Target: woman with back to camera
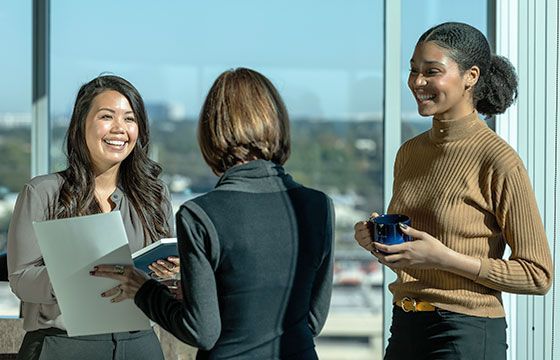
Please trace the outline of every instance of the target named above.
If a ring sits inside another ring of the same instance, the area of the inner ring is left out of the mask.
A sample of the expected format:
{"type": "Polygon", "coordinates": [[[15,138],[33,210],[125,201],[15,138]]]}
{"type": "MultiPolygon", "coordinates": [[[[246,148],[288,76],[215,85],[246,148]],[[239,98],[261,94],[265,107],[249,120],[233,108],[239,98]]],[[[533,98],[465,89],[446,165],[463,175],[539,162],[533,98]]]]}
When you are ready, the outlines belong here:
{"type": "Polygon", "coordinates": [[[116,302],[133,296],[137,305],[151,318],[184,342],[200,348],[197,359],[317,359],[313,337],[319,333],[327,317],[332,286],[333,212],[331,201],[324,193],[304,187],[287,175],[282,166],[290,155],[289,119],[283,101],[270,81],[258,72],[249,69],[240,68],[221,73],[211,88],[201,111],[198,127],[199,145],[205,161],[220,178],[214,190],[183,204],[176,217],[182,281],[184,299],[182,303],[172,298],[164,287],[132,267],[126,267],[124,275],[117,275],[113,265],[98,266],[93,274],[121,280],[122,295],[112,290],[116,302]]]}
{"type": "MultiPolygon", "coordinates": [[[[64,324],[32,226],[32,222],[86,215],[120,210],[131,250],[136,251],[150,243],[173,234],[173,214],[167,191],[160,179],[161,167],[148,158],[149,128],[143,101],[136,89],[125,79],[115,76],[100,76],[83,85],[78,93],[66,137],[67,169],[58,173],[35,177],[27,183],[19,195],[10,224],[8,238],[9,280],[13,291],[22,302],[22,312],[26,333],[17,359],[151,359],[164,359],[159,342],[152,330],[72,337],[66,335],[64,324]]],[[[161,264],[152,264],[152,269],[160,276],[179,270],[172,270],[178,263],[178,258],[174,263],[162,260],[161,264]]]]}
{"type": "Polygon", "coordinates": [[[501,291],[522,294],[545,294],[552,284],[552,261],[543,225],[527,173],[521,160],[512,148],[479,119],[478,113],[489,116],[502,113],[513,103],[517,94],[517,79],[514,69],[507,59],[492,54],[487,40],[479,30],[464,23],[443,23],[428,30],[420,37],[413,53],[408,85],[417,102],[420,115],[433,117],[431,129],[404,143],[399,150],[395,161],[393,193],[388,212],[404,214],[411,218],[413,227],[401,225],[402,232],[413,237],[414,241],[389,246],[372,242],[367,222],[356,223],[355,236],[358,243],[397,273],[398,279],[389,286],[394,302],[391,336],[385,354],[385,359],[505,359],[507,346],[505,315],[501,297],[501,291]],[[508,259],[502,259],[506,244],[512,249],[508,259]]]}

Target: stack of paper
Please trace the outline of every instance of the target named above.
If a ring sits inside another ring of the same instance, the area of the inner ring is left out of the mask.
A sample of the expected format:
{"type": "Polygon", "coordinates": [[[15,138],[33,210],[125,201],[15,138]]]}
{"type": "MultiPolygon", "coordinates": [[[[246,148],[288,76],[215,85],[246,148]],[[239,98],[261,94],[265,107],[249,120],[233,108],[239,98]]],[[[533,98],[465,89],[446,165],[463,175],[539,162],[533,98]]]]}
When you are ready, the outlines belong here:
{"type": "Polygon", "coordinates": [[[131,254],[123,222],[119,210],[108,213],[33,223],[39,244],[68,334],[74,336],[149,329],[150,325],[149,319],[136,307],[132,299],[112,304],[108,298],[102,298],[99,294],[119,284],[116,280],[91,276],[89,272],[97,264],[132,264],[131,254]]]}

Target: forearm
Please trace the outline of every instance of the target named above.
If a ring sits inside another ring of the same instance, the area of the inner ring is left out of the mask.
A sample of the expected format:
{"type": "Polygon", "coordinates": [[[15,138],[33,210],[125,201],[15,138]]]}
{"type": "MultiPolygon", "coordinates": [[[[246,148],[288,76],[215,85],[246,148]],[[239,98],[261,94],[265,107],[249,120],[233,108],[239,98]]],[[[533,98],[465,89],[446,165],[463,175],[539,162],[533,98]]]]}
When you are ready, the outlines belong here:
{"type": "Polygon", "coordinates": [[[446,247],[441,254],[438,269],[443,270],[470,279],[474,281],[479,275],[481,267],[481,260],[464,254],[459,253],[446,247]]]}
{"type": "Polygon", "coordinates": [[[47,271],[46,266],[42,265],[43,266],[30,266],[24,269],[15,272],[9,275],[9,280],[13,293],[22,301],[32,303],[49,304],[53,304],[57,303],[47,271]]]}
{"type": "Polygon", "coordinates": [[[196,325],[196,321],[185,310],[185,305],[180,301],[175,299],[173,295],[168,291],[167,287],[154,280],[149,280],[139,290],[134,299],[136,304],[149,318],[157,323],[166,330],[182,341],[192,346],[207,349],[211,348],[215,341],[213,336],[211,341],[206,334],[205,327],[207,324],[201,324],[196,325]]]}
{"type": "Polygon", "coordinates": [[[539,266],[537,262],[515,259],[506,260],[504,259],[481,259],[458,253],[448,248],[441,256],[439,269],[459,275],[472,280],[491,289],[513,293],[542,295],[546,293],[552,284],[552,275],[550,271],[547,267],[539,266]]]}
{"type": "Polygon", "coordinates": [[[551,261],[545,261],[529,260],[516,258],[507,260],[501,259],[483,259],[481,263],[481,270],[476,282],[493,289],[512,293],[523,294],[544,295],[548,291],[552,284],[552,268],[551,261]]]}

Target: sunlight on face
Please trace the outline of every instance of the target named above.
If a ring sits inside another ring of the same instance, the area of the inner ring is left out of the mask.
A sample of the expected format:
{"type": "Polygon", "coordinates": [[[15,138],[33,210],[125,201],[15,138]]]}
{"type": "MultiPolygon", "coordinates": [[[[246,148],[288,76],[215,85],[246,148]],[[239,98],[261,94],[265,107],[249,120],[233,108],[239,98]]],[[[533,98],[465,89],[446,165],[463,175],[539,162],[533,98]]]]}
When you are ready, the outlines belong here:
{"type": "Polygon", "coordinates": [[[86,142],[96,173],[103,172],[115,166],[119,167],[121,163],[132,151],[136,143],[138,136],[138,127],[135,116],[128,100],[123,95],[116,91],[109,90],[101,93],[94,98],[86,118],[85,127],[85,134],[86,142]]]}
{"type": "Polygon", "coordinates": [[[474,110],[471,92],[467,90],[466,74],[462,74],[457,63],[447,55],[447,51],[434,43],[428,41],[420,44],[416,47],[410,62],[411,66],[408,81],[408,85],[417,103],[419,114],[423,116],[432,116],[436,119],[456,119],[467,115],[474,110]]]}

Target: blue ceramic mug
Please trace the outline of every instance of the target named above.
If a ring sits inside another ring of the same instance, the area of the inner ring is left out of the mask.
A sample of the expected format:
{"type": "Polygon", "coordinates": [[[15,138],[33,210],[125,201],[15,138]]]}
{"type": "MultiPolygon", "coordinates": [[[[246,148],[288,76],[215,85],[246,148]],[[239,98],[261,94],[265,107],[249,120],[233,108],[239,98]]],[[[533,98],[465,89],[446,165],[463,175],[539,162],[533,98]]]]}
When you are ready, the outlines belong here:
{"type": "Polygon", "coordinates": [[[409,236],[404,234],[399,227],[399,222],[411,226],[411,220],[408,216],[399,214],[384,214],[370,220],[372,227],[373,237],[373,241],[388,245],[400,244],[406,241],[410,241],[413,239],[409,236]]]}

